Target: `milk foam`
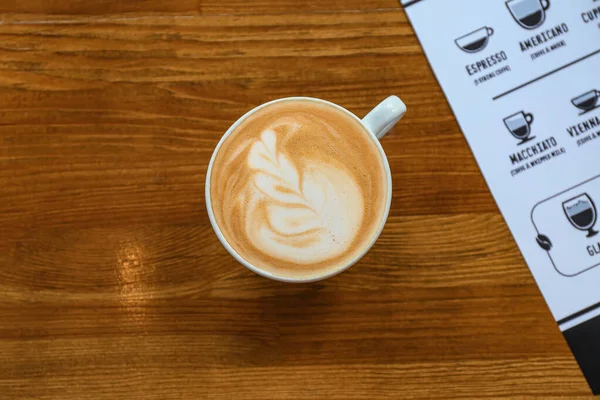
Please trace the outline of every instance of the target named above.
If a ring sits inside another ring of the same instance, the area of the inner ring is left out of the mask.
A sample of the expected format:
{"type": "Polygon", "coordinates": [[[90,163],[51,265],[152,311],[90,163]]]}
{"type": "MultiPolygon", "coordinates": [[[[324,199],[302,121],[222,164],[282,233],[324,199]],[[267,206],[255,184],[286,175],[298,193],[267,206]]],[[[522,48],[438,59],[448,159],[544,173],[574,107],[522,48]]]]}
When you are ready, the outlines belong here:
{"type": "Polygon", "coordinates": [[[320,160],[311,160],[309,166],[300,171],[284,152],[277,150],[277,133],[268,127],[252,145],[247,160],[247,166],[253,173],[247,189],[247,196],[240,206],[243,211],[246,235],[257,249],[279,259],[301,264],[312,264],[338,257],[348,250],[358,232],[363,219],[364,207],[361,190],[349,172],[320,160]]]}

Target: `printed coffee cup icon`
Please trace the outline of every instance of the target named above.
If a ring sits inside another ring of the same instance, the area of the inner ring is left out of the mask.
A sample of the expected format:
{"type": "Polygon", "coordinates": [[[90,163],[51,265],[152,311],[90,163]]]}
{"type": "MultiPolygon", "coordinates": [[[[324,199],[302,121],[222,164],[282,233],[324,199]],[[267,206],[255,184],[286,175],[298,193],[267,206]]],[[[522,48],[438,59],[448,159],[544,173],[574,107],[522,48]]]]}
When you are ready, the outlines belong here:
{"type": "Polygon", "coordinates": [[[533,123],[534,119],[533,115],[529,113],[525,113],[521,111],[504,119],[504,123],[512,135],[516,138],[522,141],[517,145],[521,145],[535,138],[536,137],[530,137],[531,131],[531,124],[533,123]]]}
{"type": "Polygon", "coordinates": [[[482,50],[488,45],[489,39],[494,33],[493,29],[489,27],[483,27],[479,29],[461,37],[455,40],[455,42],[460,49],[468,53],[474,53],[478,52],[482,50]]]}
{"type": "Polygon", "coordinates": [[[600,91],[596,90],[592,90],[571,100],[573,105],[583,111],[582,115],[583,114],[591,111],[596,108],[600,107],[600,91]]]}
{"type": "Polygon", "coordinates": [[[538,28],[545,22],[546,16],[546,10],[548,10],[550,6],[550,0],[510,0],[506,2],[506,4],[516,22],[522,27],[530,30],[538,28]]]}
{"type": "Polygon", "coordinates": [[[567,201],[563,202],[563,209],[569,221],[576,229],[588,232],[587,238],[596,236],[599,232],[593,229],[597,221],[597,209],[591,197],[586,192],[580,195],[567,201]]]}

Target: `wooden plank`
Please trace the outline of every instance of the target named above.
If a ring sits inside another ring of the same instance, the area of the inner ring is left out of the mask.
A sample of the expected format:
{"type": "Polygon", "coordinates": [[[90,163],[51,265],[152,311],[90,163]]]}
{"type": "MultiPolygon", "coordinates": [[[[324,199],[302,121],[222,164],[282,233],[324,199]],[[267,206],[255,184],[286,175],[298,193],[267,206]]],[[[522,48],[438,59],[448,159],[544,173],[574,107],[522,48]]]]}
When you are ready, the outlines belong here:
{"type": "Polygon", "coordinates": [[[136,13],[183,14],[203,15],[220,14],[263,14],[298,12],[311,13],[338,11],[348,11],[352,12],[386,8],[400,8],[399,2],[395,0],[331,0],[327,1],[267,0],[230,0],[225,2],[216,0],[181,0],[175,1],[157,0],[71,0],[67,2],[59,0],[30,0],[26,1],[12,0],[4,0],[0,6],[0,12],[11,13],[31,13],[49,15],[63,14],[68,15],[90,15],[136,13]]]}

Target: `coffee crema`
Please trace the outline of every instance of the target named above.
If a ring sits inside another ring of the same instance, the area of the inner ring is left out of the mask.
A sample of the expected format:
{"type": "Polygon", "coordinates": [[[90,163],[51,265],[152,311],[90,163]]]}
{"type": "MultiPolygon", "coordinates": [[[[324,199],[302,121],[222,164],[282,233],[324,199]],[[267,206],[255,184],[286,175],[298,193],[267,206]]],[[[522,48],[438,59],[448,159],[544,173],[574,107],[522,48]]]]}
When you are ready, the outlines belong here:
{"type": "Polygon", "coordinates": [[[291,99],[268,105],[256,111],[240,123],[223,142],[215,157],[211,172],[210,197],[215,220],[226,240],[239,256],[259,268],[281,277],[296,279],[308,279],[325,275],[345,267],[366,250],[378,235],[385,218],[388,194],[388,177],[382,154],[374,139],[356,119],[334,106],[316,101],[291,99]]]}

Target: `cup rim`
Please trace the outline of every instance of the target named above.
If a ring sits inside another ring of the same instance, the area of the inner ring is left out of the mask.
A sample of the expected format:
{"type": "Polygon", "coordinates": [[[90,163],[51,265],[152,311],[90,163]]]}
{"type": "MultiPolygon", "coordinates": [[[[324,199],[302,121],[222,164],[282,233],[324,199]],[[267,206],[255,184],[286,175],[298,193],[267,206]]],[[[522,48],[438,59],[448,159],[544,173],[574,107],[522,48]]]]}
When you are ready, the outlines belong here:
{"type": "Polygon", "coordinates": [[[221,243],[230,254],[241,264],[255,273],[266,278],[280,282],[291,283],[306,283],[315,282],[327,279],[339,274],[347,270],[358,262],[373,246],[381,235],[388,218],[391,207],[392,195],[392,181],[391,170],[387,156],[379,140],[367,127],[358,116],[341,106],[326,100],[310,97],[297,96],[275,99],[260,105],[248,111],[231,125],[219,141],[212,154],[207,170],[205,180],[205,199],[207,211],[211,225],[221,243]],[[379,227],[368,245],[348,263],[342,267],[323,275],[305,278],[293,278],[277,275],[262,269],[245,260],[242,256],[235,251],[224,236],[214,216],[213,208],[210,193],[212,169],[217,155],[224,142],[240,124],[253,114],[261,109],[279,102],[292,101],[299,101],[306,100],[330,105],[344,112],[359,122],[371,138],[381,155],[385,171],[387,183],[387,195],[385,209],[379,227]]]}

